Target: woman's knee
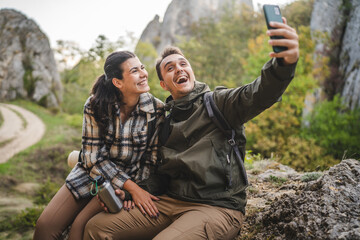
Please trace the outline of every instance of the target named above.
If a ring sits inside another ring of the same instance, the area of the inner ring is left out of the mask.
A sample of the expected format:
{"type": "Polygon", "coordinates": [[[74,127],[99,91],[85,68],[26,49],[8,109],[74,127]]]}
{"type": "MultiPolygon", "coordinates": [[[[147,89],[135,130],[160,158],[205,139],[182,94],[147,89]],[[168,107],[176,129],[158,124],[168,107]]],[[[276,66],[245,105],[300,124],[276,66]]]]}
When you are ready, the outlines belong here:
{"type": "Polygon", "coordinates": [[[58,223],[57,225],[55,221],[53,221],[42,214],[38,219],[36,222],[34,236],[34,240],[41,239],[56,239],[61,235],[62,231],[62,229],[60,229],[58,223]]]}

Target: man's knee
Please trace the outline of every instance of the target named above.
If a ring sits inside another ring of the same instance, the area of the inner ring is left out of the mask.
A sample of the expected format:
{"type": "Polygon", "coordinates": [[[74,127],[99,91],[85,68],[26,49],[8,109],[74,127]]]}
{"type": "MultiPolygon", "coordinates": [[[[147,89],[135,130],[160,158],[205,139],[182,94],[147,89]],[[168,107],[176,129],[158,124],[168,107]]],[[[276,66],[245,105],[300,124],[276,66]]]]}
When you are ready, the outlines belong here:
{"type": "Polygon", "coordinates": [[[87,223],[84,230],[84,238],[82,239],[87,240],[104,239],[108,240],[113,239],[113,238],[109,236],[104,232],[104,228],[99,227],[96,220],[93,218],[87,222],[87,223]]]}

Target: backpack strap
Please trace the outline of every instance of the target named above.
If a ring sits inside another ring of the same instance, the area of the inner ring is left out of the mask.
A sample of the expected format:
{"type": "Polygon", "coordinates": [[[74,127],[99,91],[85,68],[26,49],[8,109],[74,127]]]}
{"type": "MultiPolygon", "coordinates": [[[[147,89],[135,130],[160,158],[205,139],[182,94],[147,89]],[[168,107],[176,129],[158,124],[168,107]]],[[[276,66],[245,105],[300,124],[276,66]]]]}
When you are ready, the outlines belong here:
{"type": "Polygon", "coordinates": [[[157,121],[156,115],[157,113],[157,106],[155,98],[151,94],[151,97],[154,109],[154,113],[147,113],[147,123],[148,127],[147,134],[147,146],[150,146],[154,140],[154,134],[158,124],[157,121]]]}
{"type": "MultiPolygon", "coordinates": [[[[245,184],[248,185],[248,181],[243,159],[241,157],[240,153],[239,148],[235,140],[235,130],[231,128],[231,127],[215,103],[213,97],[213,92],[206,92],[203,97],[205,107],[210,118],[213,122],[218,128],[225,136],[227,139],[228,144],[232,147],[232,149],[235,153],[237,162],[240,168],[240,172],[241,172],[244,178],[245,184]]],[[[230,152],[227,156],[227,160],[229,164],[230,162],[230,152]]],[[[228,185],[229,183],[229,188],[231,185],[231,173],[228,185]]]]}

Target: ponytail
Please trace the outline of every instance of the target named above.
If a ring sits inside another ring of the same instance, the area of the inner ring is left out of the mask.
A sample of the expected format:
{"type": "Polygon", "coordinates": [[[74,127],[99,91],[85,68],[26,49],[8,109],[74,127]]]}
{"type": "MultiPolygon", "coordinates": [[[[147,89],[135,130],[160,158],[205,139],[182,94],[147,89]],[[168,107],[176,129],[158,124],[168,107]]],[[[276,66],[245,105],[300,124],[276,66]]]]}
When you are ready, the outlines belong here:
{"type": "Polygon", "coordinates": [[[119,106],[124,105],[123,99],[123,95],[119,89],[111,82],[113,78],[123,79],[123,70],[121,66],[124,62],[130,58],[136,57],[132,52],[126,51],[112,52],[107,58],[104,65],[104,72],[96,81],[92,89],[91,93],[93,96],[90,101],[90,105],[93,112],[95,120],[99,127],[99,137],[104,138],[109,125],[109,121],[113,114],[115,104],[118,104],[119,106]]]}

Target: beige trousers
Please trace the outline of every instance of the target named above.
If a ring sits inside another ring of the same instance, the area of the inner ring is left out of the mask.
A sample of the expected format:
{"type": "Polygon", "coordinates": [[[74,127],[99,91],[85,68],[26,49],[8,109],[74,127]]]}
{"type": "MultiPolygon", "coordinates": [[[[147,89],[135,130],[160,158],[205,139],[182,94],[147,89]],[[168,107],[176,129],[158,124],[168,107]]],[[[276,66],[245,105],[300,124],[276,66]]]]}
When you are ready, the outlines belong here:
{"type": "Polygon", "coordinates": [[[202,239],[232,239],[237,236],[244,219],[244,215],[239,211],[202,204],[181,201],[162,195],[156,205],[160,212],[160,216],[157,219],[142,215],[138,208],[133,209],[128,212],[123,210],[116,214],[113,214],[101,212],[88,221],[84,233],[84,240],[92,239],[113,240],[117,239],[132,240],[140,239],[143,240],[147,239],[164,240],[187,239],[191,240],[202,239]]]}
{"type": "Polygon", "coordinates": [[[33,238],[35,240],[43,240],[60,239],[63,232],[70,224],[71,228],[68,240],[77,240],[82,239],[85,226],[88,220],[96,214],[103,211],[96,199],[97,198],[91,198],[76,200],[68,188],[64,185],[63,185],[49,203],[42,213],[37,221],[33,238]]]}

